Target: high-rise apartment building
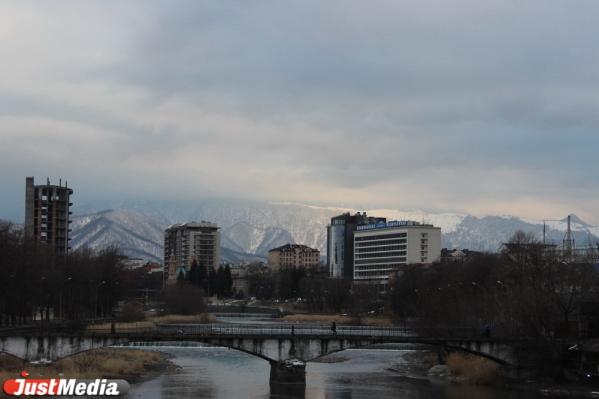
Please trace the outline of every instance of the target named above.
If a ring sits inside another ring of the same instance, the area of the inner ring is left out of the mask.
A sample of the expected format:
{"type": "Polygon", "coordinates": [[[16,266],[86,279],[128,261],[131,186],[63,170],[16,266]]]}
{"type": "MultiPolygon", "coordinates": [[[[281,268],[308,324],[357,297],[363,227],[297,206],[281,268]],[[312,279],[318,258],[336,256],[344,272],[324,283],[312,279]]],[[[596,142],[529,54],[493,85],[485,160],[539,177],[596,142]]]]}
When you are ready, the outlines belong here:
{"type": "Polygon", "coordinates": [[[71,207],[70,197],[73,193],[73,190],[67,186],[67,181],[63,187],[61,179],[58,185],[52,185],[48,179],[46,185],[34,185],[34,177],[26,177],[25,214],[25,223],[24,227],[26,236],[33,239],[38,242],[45,243],[51,247],[55,254],[60,255],[66,255],[69,249],[70,215],[70,205],[71,207]]]}
{"type": "Polygon", "coordinates": [[[219,227],[213,223],[204,221],[200,222],[192,222],[181,224],[175,224],[166,229],[164,243],[164,260],[168,275],[170,281],[176,280],[179,274],[185,275],[190,269],[195,260],[199,266],[205,267],[207,271],[216,270],[220,263],[220,236],[219,227]]]}
{"type": "Polygon", "coordinates": [[[428,264],[439,260],[441,255],[441,228],[428,224],[423,224],[412,221],[389,221],[358,226],[354,234],[354,265],[353,274],[354,281],[364,281],[385,286],[391,274],[399,270],[401,266],[409,264],[428,264]]]}
{"type": "Polygon", "coordinates": [[[359,212],[351,216],[349,212],[332,218],[331,223],[327,228],[327,264],[330,276],[336,278],[353,279],[353,274],[354,242],[353,235],[358,225],[370,224],[380,222],[385,222],[386,218],[373,217],[369,217],[365,212],[361,213],[359,212]]]}
{"type": "Polygon", "coordinates": [[[318,267],[320,263],[320,251],[317,249],[311,248],[305,245],[295,244],[287,244],[268,251],[268,266],[273,270],[277,270],[291,268],[295,269],[300,268],[311,268],[318,267]]]}

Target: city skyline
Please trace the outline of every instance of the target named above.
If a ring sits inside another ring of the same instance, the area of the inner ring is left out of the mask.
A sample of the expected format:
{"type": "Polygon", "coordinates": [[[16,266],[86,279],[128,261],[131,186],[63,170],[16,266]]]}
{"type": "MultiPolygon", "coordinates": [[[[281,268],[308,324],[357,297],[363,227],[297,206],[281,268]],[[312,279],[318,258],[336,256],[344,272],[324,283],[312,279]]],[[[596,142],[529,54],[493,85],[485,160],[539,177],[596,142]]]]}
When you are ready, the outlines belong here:
{"type": "Polygon", "coordinates": [[[23,221],[23,177],[64,178],[77,189],[77,202],[123,198],[192,199],[210,197],[239,198],[367,208],[463,212],[479,216],[505,214],[537,219],[556,219],[573,212],[589,223],[599,224],[596,202],[599,179],[591,168],[598,147],[596,97],[599,66],[596,19],[599,3],[588,2],[579,7],[556,1],[523,4],[501,1],[415,2],[263,2],[258,4],[183,2],[166,6],[156,2],[114,4],[66,2],[47,4],[10,0],[0,5],[0,48],[8,61],[0,78],[0,181],[3,187],[2,219],[23,221]]]}

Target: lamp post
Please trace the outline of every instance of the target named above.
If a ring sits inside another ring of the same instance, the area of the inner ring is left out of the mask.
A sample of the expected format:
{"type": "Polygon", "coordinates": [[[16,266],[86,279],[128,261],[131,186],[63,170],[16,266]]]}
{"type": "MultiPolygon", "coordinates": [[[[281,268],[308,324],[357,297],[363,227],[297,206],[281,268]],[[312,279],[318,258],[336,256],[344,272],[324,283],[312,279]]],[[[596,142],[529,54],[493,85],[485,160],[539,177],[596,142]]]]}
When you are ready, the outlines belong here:
{"type": "Polygon", "coordinates": [[[41,280],[41,304],[40,313],[41,319],[42,325],[45,321],[44,316],[44,307],[47,306],[46,299],[46,294],[45,285],[46,277],[42,275],[41,280]]]}
{"type": "MultiPolygon", "coordinates": [[[[64,290],[64,282],[61,287],[59,298],[59,316],[62,321],[64,318],[63,296],[64,290]]],[[[69,283],[72,279],[73,278],[69,276],[65,281],[65,283],[69,283]]]]}
{"type": "Polygon", "coordinates": [[[98,312],[98,310],[99,288],[107,282],[104,280],[97,285],[95,292],[94,311],[94,318],[97,316],[98,312]]]}

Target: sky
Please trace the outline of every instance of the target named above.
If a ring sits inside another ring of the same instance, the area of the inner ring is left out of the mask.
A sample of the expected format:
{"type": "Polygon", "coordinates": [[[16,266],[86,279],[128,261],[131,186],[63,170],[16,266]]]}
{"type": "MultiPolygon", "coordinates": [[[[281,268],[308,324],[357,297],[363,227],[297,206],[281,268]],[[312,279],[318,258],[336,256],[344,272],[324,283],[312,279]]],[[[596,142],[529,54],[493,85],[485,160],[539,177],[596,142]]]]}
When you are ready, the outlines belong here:
{"type": "Polygon", "coordinates": [[[35,176],[37,181],[66,179],[75,190],[74,201],[122,199],[186,199],[224,197],[343,206],[470,213],[478,216],[504,214],[537,219],[556,219],[573,212],[588,222],[599,224],[597,154],[599,147],[599,1],[507,0],[401,1],[302,0],[226,1],[4,1],[0,5],[0,218],[22,221],[25,176],[35,176]]]}

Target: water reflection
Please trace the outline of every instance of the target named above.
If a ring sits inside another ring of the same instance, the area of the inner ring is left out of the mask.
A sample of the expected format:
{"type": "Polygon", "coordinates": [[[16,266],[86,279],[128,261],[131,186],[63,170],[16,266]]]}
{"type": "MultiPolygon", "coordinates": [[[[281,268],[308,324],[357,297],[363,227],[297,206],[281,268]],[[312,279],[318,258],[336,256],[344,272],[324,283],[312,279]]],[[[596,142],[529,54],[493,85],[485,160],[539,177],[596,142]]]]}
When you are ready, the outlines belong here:
{"type": "Polygon", "coordinates": [[[305,398],[306,387],[302,384],[284,384],[270,383],[270,394],[271,398],[305,398]]]}
{"type": "Polygon", "coordinates": [[[174,356],[173,361],[181,367],[179,370],[165,374],[153,380],[134,386],[128,397],[149,399],[168,398],[303,398],[314,399],[371,399],[405,398],[460,399],[464,398],[483,399],[515,398],[530,399],[541,397],[534,393],[475,387],[464,385],[435,383],[425,379],[409,378],[387,370],[390,365],[405,362],[404,355],[411,351],[391,350],[350,350],[342,352],[339,356],[347,360],[339,363],[308,363],[306,377],[306,387],[269,387],[270,365],[266,361],[238,351],[222,348],[190,348],[172,347],[160,349],[174,356]]]}

